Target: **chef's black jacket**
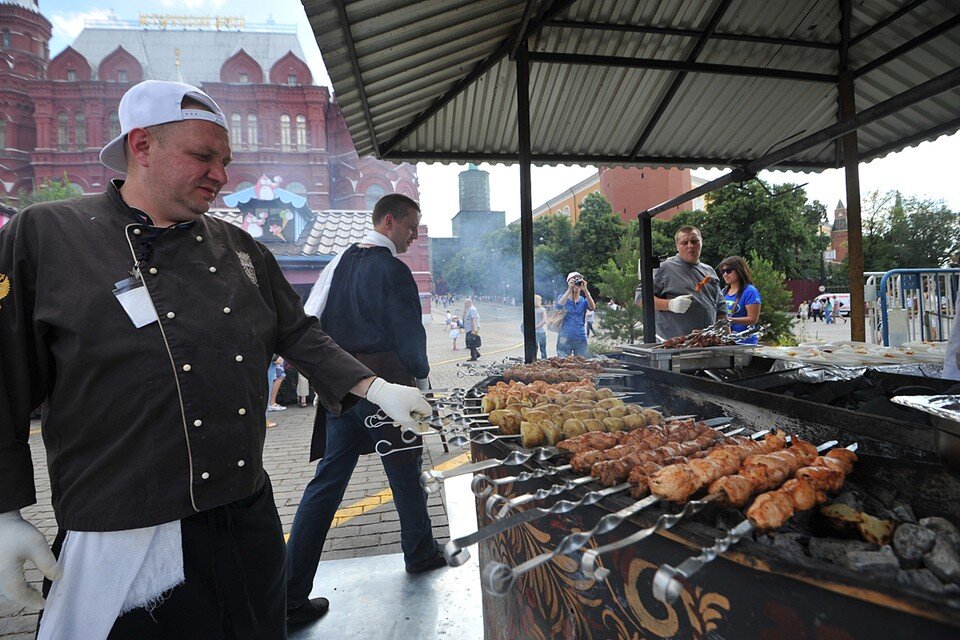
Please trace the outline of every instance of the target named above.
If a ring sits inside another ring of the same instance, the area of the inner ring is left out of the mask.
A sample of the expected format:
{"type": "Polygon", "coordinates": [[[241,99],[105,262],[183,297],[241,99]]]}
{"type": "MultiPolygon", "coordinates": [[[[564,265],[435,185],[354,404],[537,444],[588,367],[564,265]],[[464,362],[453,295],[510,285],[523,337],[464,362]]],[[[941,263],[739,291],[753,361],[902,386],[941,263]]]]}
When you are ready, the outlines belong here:
{"type": "Polygon", "coordinates": [[[19,509],[36,501],[28,434],[30,411],[44,402],[42,422],[55,513],[61,529],[103,531],[138,528],[172,521],[249,496],[262,485],[268,362],[276,351],[307,374],[323,405],[337,413],[356,400],[348,390],[372,372],[337,346],[319,327],[317,319],[306,315],[271,252],[238,227],[210,217],[162,230],[151,226],[145,215],[123,203],[117,180],[102,194],[27,207],[0,229],[0,512],[19,509]],[[136,329],[114,294],[115,283],[131,276],[137,266],[160,320],[136,329]]]}

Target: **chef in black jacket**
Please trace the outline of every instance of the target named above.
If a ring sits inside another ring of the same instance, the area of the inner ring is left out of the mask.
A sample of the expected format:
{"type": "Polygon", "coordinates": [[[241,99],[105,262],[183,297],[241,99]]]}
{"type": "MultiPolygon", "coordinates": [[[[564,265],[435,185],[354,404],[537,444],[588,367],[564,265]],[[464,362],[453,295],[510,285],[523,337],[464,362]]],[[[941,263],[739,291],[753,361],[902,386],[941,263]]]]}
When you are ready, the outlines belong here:
{"type": "Polygon", "coordinates": [[[182,638],[284,638],[284,542],[270,484],[262,466],[267,392],[263,371],[275,351],[308,375],[323,405],[336,414],[365,397],[403,425],[431,411],[417,389],[388,383],[337,346],[304,311],[271,253],[237,226],[203,215],[226,183],[231,148],[223,112],[205,92],[184,83],[146,81],[131,88],[119,104],[121,134],[101,151],[101,162],[127,177],[110,183],[102,194],[25,208],[0,231],[0,515],[0,594],[22,605],[43,606],[43,598],[24,583],[23,562],[28,558],[53,581],[39,637],[182,638]],[[67,540],[57,563],[40,532],[20,517],[19,510],[35,502],[32,461],[28,442],[30,412],[43,402],[42,428],[59,531],[54,552],[67,540]],[[88,565],[107,563],[126,569],[113,574],[88,565]],[[94,602],[98,616],[81,615],[94,602]]]}

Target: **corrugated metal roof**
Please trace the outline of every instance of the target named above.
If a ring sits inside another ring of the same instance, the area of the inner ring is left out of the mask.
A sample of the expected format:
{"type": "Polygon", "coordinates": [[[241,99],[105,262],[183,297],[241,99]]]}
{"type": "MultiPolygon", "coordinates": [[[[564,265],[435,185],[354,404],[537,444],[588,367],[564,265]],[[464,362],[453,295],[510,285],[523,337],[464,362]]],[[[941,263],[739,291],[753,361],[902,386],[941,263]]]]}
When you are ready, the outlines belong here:
{"type": "Polygon", "coordinates": [[[101,60],[121,46],[139,61],[144,71],[144,79],[169,80],[182,80],[196,85],[220,81],[220,68],[223,62],[242,49],[262,66],[265,79],[278,60],[291,51],[302,60],[306,60],[295,33],[282,33],[243,31],[133,29],[102,27],[84,27],[71,46],[88,60],[95,75],[101,60]],[[178,48],[181,66],[178,74],[176,63],[178,48]]]}
{"type": "MultiPolygon", "coordinates": [[[[643,135],[679,72],[675,70],[627,68],[532,62],[530,77],[531,141],[535,162],[623,164],[641,139],[635,164],[670,166],[720,166],[758,158],[764,153],[837,122],[838,94],[836,83],[690,71],[647,134],[643,135]]],[[[336,0],[303,0],[357,151],[362,155],[381,149],[487,58],[493,55],[518,32],[525,0],[342,0],[374,131],[370,131],[336,0]]],[[[569,21],[703,31],[722,1],[684,0],[575,0],[528,40],[531,54],[569,54],[686,61],[698,38],[674,34],[573,28],[569,21]]],[[[813,41],[829,48],[813,48],[721,37],[709,38],[695,62],[834,75],[839,69],[840,3],[836,0],[732,0],[717,24],[715,34],[813,41]]],[[[456,155],[465,160],[511,161],[518,155],[515,64],[504,56],[384,153],[384,158],[426,159],[456,155]]],[[[929,0],[857,42],[856,37],[909,4],[909,0],[853,2],[849,69],[858,68],[931,29],[956,18],[960,7],[956,0],[929,0]]],[[[960,58],[960,27],[955,26],[856,79],[856,106],[860,111],[954,68],[960,58]]],[[[859,132],[860,156],[866,160],[960,129],[960,89],[950,90],[864,127],[859,132]]],[[[807,150],[779,166],[819,170],[839,164],[834,143],[807,150]]],[[[552,2],[532,0],[534,17],[552,2]]]]}

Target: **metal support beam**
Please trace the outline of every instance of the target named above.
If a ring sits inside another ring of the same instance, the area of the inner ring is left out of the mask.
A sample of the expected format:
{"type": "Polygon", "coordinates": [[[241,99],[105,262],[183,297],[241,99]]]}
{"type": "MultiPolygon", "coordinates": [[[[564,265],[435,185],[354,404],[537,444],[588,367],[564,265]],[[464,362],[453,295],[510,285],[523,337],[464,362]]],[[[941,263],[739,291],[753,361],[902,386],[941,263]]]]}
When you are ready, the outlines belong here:
{"type": "Polygon", "coordinates": [[[520,217],[522,304],[524,347],[524,362],[529,363],[534,361],[537,353],[536,332],[534,316],[534,274],[532,197],[530,119],[529,96],[529,66],[527,42],[523,40],[519,45],[516,58],[517,90],[518,139],[520,173],[520,217]]]}
{"type": "Polygon", "coordinates": [[[529,22],[532,9],[535,0],[526,0],[525,8],[511,46],[509,56],[509,60],[515,60],[520,44],[525,41],[526,29],[529,22]]]}
{"type": "Polygon", "coordinates": [[[756,176],[755,172],[751,173],[740,169],[733,169],[732,171],[691,190],[644,211],[639,214],[639,218],[652,218],[658,214],[710,192],[733,183],[749,180],[756,176]]]}
{"type": "Polygon", "coordinates": [[[644,285],[641,289],[641,294],[643,321],[643,337],[644,343],[652,344],[656,342],[656,311],[654,306],[653,275],[652,221],[650,216],[641,216],[639,222],[641,238],[641,281],[644,285]]]}
{"type": "MultiPolygon", "coordinates": [[[[583,30],[594,30],[697,38],[704,36],[708,32],[703,29],[691,29],[608,23],[597,23],[566,20],[553,20],[544,26],[552,28],[565,28],[583,30]]],[[[783,46],[789,46],[830,50],[836,50],[838,45],[833,43],[787,38],[740,34],[725,32],[713,32],[710,39],[736,41],[783,46]]]]}
{"type": "Polygon", "coordinates": [[[887,26],[926,1],[927,0],[915,0],[902,7],[874,25],[851,39],[849,44],[852,46],[867,38],[874,33],[887,26]]]}
{"type": "Polygon", "coordinates": [[[646,58],[634,58],[611,56],[535,52],[530,54],[530,62],[593,66],[615,67],[689,72],[709,74],[793,80],[806,82],[836,84],[837,78],[836,74],[808,72],[784,69],[707,63],[695,63],[680,61],[646,58]]]}
{"type": "Polygon", "coordinates": [[[347,48],[352,70],[359,95],[373,150],[376,156],[380,157],[380,149],[373,123],[368,98],[362,76],[351,30],[345,7],[344,0],[336,0],[336,6],[338,11],[341,27],[347,48]]]}
{"type": "Polygon", "coordinates": [[[911,50],[920,46],[946,32],[960,25],[960,13],[951,18],[922,33],[899,46],[889,51],[872,61],[863,65],[852,72],[854,78],[859,77],[897,58],[911,50]]]}
{"type": "MultiPolygon", "coordinates": [[[[632,149],[629,157],[632,161],[637,157],[671,101],[686,78],[687,72],[679,72],[664,94],[641,134],[632,149]]],[[[723,0],[716,8],[702,33],[686,57],[686,63],[694,63],[712,35],[730,4],[730,0],[723,0]]]]}
{"type": "MultiPolygon", "coordinates": [[[[842,143],[847,205],[847,236],[849,275],[851,340],[866,341],[865,323],[863,253],[859,176],[858,137],[855,129],[842,136],[842,143]]],[[[854,75],[849,72],[849,51],[851,36],[852,0],[840,0],[840,28],[841,44],[838,66],[840,77],[838,88],[840,104],[839,125],[856,117],[854,75]]]]}
{"type": "MultiPolygon", "coordinates": [[[[512,39],[506,39],[495,52],[477,64],[471,72],[453,84],[445,93],[440,96],[426,109],[418,115],[382,146],[383,154],[387,154],[437,112],[448,104],[496,64],[509,55],[512,44],[512,39]]],[[[555,4],[538,20],[531,22],[524,33],[524,42],[532,34],[539,30],[545,22],[551,20],[571,5],[577,0],[556,0],[555,4]]],[[[384,157],[379,153],[377,157],[384,157]]]]}

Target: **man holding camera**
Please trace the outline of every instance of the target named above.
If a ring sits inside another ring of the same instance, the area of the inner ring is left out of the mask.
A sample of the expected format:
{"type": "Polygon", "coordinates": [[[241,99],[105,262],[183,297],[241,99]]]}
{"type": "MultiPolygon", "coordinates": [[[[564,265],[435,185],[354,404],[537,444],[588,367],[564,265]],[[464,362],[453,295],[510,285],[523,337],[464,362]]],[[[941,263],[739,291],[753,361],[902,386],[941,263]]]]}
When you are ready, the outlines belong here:
{"type": "Polygon", "coordinates": [[[586,281],[579,272],[571,272],[567,277],[568,290],[557,300],[555,307],[565,312],[562,324],[558,333],[557,352],[558,356],[563,357],[571,355],[588,357],[588,349],[585,322],[586,312],[595,310],[595,303],[589,291],[586,281]]]}
{"type": "MultiPolygon", "coordinates": [[[[656,332],[658,338],[667,339],[688,334],[695,329],[702,329],[715,323],[718,318],[727,316],[721,282],[714,268],[700,261],[702,249],[702,237],[699,229],[692,226],[682,226],[675,234],[677,254],[663,261],[658,269],[654,271],[654,301],[656,312],[656,332]]],[[[635,304],[640,305],[640,287],[638,286],[635,304]]]]}

